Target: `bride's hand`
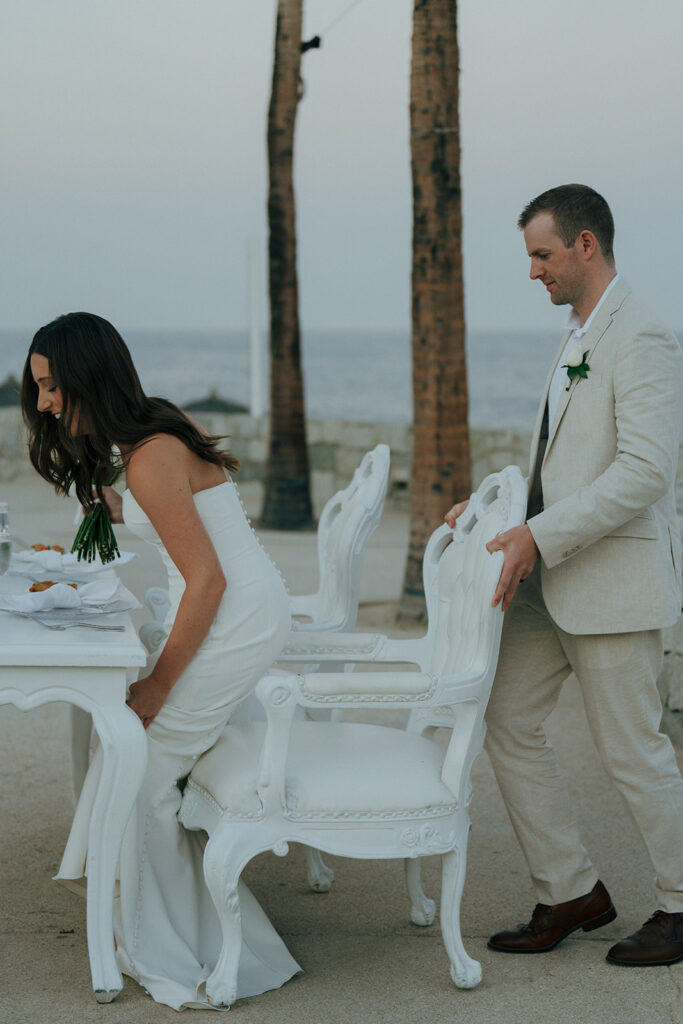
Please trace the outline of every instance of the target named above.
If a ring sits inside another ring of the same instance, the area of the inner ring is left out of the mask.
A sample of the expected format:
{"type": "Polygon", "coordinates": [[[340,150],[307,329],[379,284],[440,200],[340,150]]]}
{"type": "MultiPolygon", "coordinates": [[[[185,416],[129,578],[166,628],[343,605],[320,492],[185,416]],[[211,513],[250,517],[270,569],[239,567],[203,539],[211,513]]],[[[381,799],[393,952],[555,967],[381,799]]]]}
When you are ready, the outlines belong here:
{"type": "MultiPolygon", "coordinates": [[[[122,512],[122,495],[116,491],[111,487],[105,486],[103,490],[105,505],[112,523],[121,524],[124,522],[122,512]]],[[[81,506],[81,514],[85,515],[88,511],[85,507],[81,506]]],[[[97,499],[97,494],[95,488],[92,488],[93,499],[97,499]]]]}
{"type": "Polygon", "coordinates": [[[129,696],[126,703],[139,717],[145,729],[147,729],[164,704],[168,695],[168,688],[156,681],[151,675],[132,684],[129,690],[129,696]]]}
{"type": "Polygon", "coordinates": [[[103,492],[106,504],[112,523],[123,524],[122,505],[122,495],[109,486],[103,488],[103,492]]]}

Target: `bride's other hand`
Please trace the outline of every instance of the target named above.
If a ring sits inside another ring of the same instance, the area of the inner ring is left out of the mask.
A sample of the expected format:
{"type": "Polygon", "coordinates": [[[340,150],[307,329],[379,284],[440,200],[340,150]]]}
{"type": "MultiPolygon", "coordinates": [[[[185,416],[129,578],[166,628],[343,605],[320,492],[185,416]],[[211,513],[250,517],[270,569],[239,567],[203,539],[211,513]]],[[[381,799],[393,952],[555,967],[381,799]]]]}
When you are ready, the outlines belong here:
{"type": "Polygon", "coordinates": [[[111,487],[104,487],[103,492],[105,501],[112,523],[120,524],[123,523],[122,506],[122,495],[111,487]]]}
{"type": "MultiPolygon", "coordinates": [[[[109,486],[103,488],[103,492],[105,500],[105,505],[112,523],[119,524],[124,523],[122,511],[122,495],[109,486]]],[[[87,509],[81,506],[81,517],[87,513],[87,509]]],[[[94,487],[92,490],[94,500],[98,498],[94,487]]]]}
{"type": "Polygon", "coordinates": [[[130,685],[129,696],[126,703],[139,717],[146,730],[163,706],[168,695],[168,688],[157,681],[152,674],[130,685]]]}

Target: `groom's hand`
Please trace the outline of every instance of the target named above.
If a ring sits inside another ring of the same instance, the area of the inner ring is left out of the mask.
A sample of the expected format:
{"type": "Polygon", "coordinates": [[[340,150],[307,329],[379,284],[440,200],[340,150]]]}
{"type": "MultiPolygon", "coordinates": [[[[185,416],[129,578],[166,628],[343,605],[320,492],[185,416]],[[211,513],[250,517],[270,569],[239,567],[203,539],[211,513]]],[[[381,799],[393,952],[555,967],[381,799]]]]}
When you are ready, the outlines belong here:
{"type": "Polygon", "coordinates": [[[456,504],[445,514],[444,518],[446,522],[451,529],[454,529],[457,518],[465,512],[469,504],[469,500],[465,500],[456,504]]]}
{"type": "Polygon", "coordinates": [[[496,590],[491,605],[495,607],[502,601],[502,611],[507,610],[520,582],[527,578],[533,569],[539,552],[528,525],[524,524],[505,531],[486,544],[488,552],[503,551],[504,563],[496,590]]]}

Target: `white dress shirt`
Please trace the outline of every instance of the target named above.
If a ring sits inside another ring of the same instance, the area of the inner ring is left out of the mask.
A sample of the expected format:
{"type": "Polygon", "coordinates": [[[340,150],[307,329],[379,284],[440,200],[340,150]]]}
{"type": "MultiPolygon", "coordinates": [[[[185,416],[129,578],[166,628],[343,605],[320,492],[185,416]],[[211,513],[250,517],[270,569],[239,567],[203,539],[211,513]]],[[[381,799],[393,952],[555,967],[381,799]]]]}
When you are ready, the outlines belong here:
{"type": "Polygon", "coordinates": [[[570,382],[568,377],[566,364],[568,354],[574,345],[581,340],[589,329],[595,317],[603,303],[612,289],[620,279],[618,272],[608,285],[591,313],[581,327],[579,317],[576,311],[572,306],[567,319],[566,327],[572,330],[562,355],[557,365],[550,384],[548,395],[548,422],[551,427],[553,422],[562,393],[562,389],[567,387],[570,382]]]}

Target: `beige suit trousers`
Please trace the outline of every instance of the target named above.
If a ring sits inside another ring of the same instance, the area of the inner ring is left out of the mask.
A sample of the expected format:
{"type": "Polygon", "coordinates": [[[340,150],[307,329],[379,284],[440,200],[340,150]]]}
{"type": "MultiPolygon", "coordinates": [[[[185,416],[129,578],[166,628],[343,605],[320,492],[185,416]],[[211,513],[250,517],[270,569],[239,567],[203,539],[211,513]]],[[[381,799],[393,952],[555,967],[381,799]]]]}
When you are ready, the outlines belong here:
{"type": "Polygon", "coordinates": [[[671,743],[659,730],[662,709],[656,683],[663,653],[660,630],[602,635],[570,635],[557,626],[546,609],[540,586],[539,563],[519,589],[505,617],[499,663],[486,718],[488,727],[486,745],[510,818],[529,866],[538,901],[552,905],[579,897],[590,891],[598,877],[586,851],[553,750],[544,732],[544,722],[556,705],[563,682],[573,670],[578,679],[592,736],[606,770],[621,794],[645,842],[653,864],[660,910],[683,913],[683,784],[671,743]]]}

